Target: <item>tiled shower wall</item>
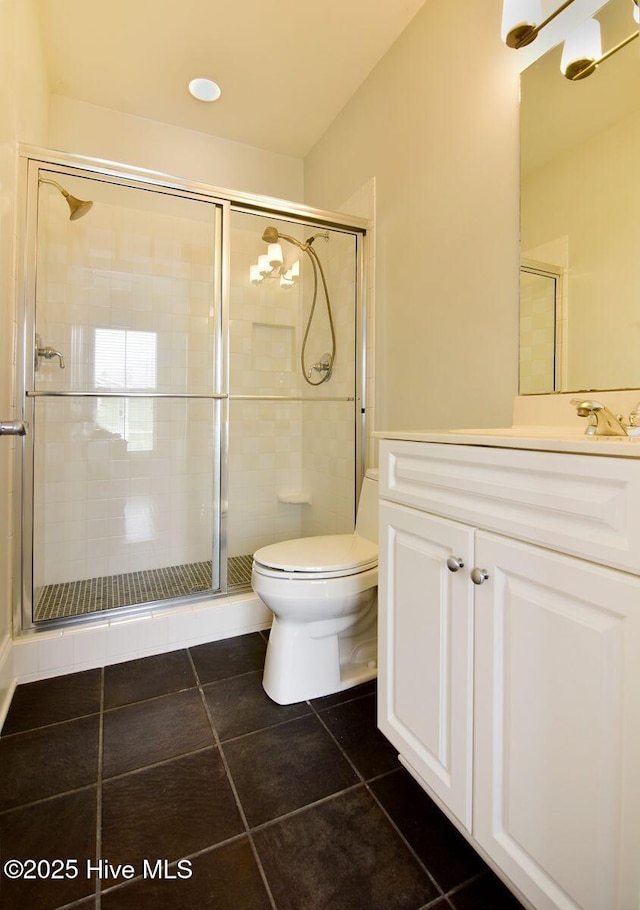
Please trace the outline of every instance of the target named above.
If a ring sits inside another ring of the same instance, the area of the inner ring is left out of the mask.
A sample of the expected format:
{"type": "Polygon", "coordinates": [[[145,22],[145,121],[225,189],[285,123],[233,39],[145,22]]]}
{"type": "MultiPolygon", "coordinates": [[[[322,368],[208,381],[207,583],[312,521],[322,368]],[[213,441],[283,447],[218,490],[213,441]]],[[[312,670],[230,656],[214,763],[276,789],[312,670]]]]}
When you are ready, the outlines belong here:
{"type": "MultiPolygon", "coordinates": [[[[40,187],[37,329],[44,343],[62,351],[67,366],[61,371],[56,360],[43,361],[35,377],[38,391],[150,391],[209,394],[213,381],[213,267],[214,227],[209,205],[66,177],[65,188],[82,198],[94,198],[93,210],[79,222],[69,222],[64,201],[53,187],[40,187]]],[[[320,238],[314,242],[323,263],[333,307],[337,341],[336,367],[330,381],[314,389],[303,381],[298,358],[311,302],[312,276],[306,256],[284,242],[286,261],[301,257],[301,280],[288,290],[268,278],[257,288],[249,283],[249,267],[266,248],[260,237],[267,223],[304,240],[312,229],[233,211],[231,221],[229,454],[229,493],[226,520],[230,556],[247,554],[268,543],[298,535],[352,530],[354,514],[354,403],[318,399],[354,396],[355,319],[355,239],[332,230],[328,243],[320,238]],[[303,397],[304,401],[255,400],[267,396],[303,397]]],[[[36,410],[34,577],[36,589],[47,584],[204,560],[211,556],[213,406],[209,400],[74,397],[38,399],[36,410]]],[[[308,367],[331,347],[321,284],[306,357],[308,367]]]]}
{"type": "MultiPolygon", "coordinates": [[[[356,275],[355,241],[351,235],[330,232],[329,242],[318,238],[313,244],[323,264],[331,299],[336,337],[336,356],[333,374],[329,381],[315,388],[302,383],[309,400],[303,407],[303,471],[306,484],[312,493],[314,507],[303,514],[303,535],[342,533],[353,531],[355,483],[355,446],[354,403],[339,401],[322,402],[313,400],[325,396],[348,398],[354,395],[355,385],[356,325],[355,321],[356,275]]],[[[322,318],[312,324],[307,363],[314,364],[324,352],[330,350],[328,325],[322,318]]],[[[302,321],[306,324],[310,300],[310,287],[307,279],[302,321]]],[[[317,307],[324,317],[323,301],[320,297],[317,307]]]]}
{"type": "MultiPolygon", "coordinates": [[[[276,225],[280,231],[303,240],[314,231],[264,217],[233,212],[232,217],[230,331],[230,395],[303,397],[305,401],[231,401],[229,440],[229,504],[227,525],[230,556],[250,553],[271,542],[302,535],[351,531],[354,517],[354,403],[324,401],[318,399],[353,396],[355,341],[355,263],[353,238],[331,231],[328,243],[320,238],[314,242],[326,274],[334,315],[337,339],[336,366],[331,380],[314,389],[301,379],[300,352],[312,298],[312,273],[307,256],[286,241],[281,242],[287,265],[299,258],[302,275],[297,286],[282,289],[277,279],[267,278],[257,287],[249,282],[249,267],[267,247],[260,238],[267,224],[276,225]]],[[[330,346],[325,300],[320,282],[315,317],[309,337],[307,367],[315,363],[330,346]]]]}
{"type": "MultiPolygon", "coordinates": [[[[75,392],[100,390],[184,393],[211,393],[213,371],[213,275],[214,219],[210,205],[64,176],[65,188],[82,198],[94,198],[94,208],[81,220],[69,222],[66,204],[53,186],[40,186],[36,328],[44,343],[62,352],[66,362],[63,371],[56,360],[43,360],[36,374],[36,390],[75,392]]],[[[213,405],[209,400],[97,398],[37,398],[34,501],[34,586],[207,559],[211,554],[212,452],[213,405]]]]}

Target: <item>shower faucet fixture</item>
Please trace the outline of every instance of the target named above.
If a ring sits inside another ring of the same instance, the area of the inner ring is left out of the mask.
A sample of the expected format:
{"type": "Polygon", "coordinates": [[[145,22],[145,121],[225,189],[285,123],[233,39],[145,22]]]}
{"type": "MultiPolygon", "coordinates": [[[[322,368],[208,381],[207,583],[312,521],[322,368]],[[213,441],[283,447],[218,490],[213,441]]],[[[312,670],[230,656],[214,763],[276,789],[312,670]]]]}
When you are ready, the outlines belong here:
{"type": "Polygon", "coordinates": [[[310,367],[306,374],[308,379],[311,379],[313,372],[316,371],[321,375],[325,375],[331,371],[333,365],[332,360],[332,356],[329,352],[322,355],[321,359],[310,367]]]}
{"type": "Polygon", "coordinates": [[[34,370],[38,370],[40,366],[40,362],[41,358],[49,360],[53,359],[55,357],[59,357],[59,367],[64,370],[65,366],[64,359],[62,353],[50,346],[44,346],[43,347],[41,337],[36,333],[35,342],[34,370]]]}

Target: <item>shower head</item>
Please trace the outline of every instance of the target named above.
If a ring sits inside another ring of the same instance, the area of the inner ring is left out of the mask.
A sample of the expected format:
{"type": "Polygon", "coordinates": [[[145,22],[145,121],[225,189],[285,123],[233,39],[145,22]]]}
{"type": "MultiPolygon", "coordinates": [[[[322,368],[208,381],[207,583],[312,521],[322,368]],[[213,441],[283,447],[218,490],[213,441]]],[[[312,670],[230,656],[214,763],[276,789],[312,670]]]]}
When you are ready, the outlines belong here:
{"type": "Polygon", "coordinates": [[[94,202],[90,201],[81,200],[71,194],[55,181],[45,178],[40,178],[38,183],[44,183],[52,185],[57,188],[67,201],[70,211],[70,220],[77,220],[87,213],[91,208],[94,202]]]}
{"type": "Polygon", "coordinates": [[[273,226],[268,226],[264,231],[262,237],[263,241],[269,244],[276,243],[280,240],[285,240],[297,246],[304,251],[308,253],[308,245],[289,235],[281,233],[273,226]]]}
{"type": "Polygon", "coordinates": [[[73,221],[83,217],[92,207],[94,201],[88,200],[81,200],[67,193],[65,197],[70,209],[70,220],[73,221]]]}

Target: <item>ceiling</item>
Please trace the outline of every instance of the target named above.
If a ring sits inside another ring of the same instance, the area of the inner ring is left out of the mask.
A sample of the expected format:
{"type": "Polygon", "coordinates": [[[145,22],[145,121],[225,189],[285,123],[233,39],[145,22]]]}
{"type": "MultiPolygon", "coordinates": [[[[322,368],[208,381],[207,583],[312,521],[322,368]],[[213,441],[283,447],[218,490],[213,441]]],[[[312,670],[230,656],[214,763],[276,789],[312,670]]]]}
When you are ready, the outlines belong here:
{"type": "Polygon", "coordinates": [[[305,156],[426,0],[306,0],[108,0],[37,0],[51,92],[67,97],[297,157],[305,156]],[[223,90],[220,100],[207,104],[191,98],[186,85],[194,77],[213,78],[223,90]]]}

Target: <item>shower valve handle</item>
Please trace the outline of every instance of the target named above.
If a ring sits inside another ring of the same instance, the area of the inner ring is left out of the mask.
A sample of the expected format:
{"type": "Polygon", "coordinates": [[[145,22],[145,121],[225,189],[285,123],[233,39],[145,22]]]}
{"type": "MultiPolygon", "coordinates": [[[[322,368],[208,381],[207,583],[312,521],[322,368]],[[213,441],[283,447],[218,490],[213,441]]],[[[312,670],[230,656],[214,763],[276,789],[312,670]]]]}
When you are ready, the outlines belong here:
{"type": "Polygon", "coordinates": [[[39,335],[36,335],[35,360],[35,369],[39,369],[39,362],[40,358],[50,360],[55,357],[59,357],[59,367],[63,370],[65,366],[63,354],[50,346],[43,346],[39,335]]]}

